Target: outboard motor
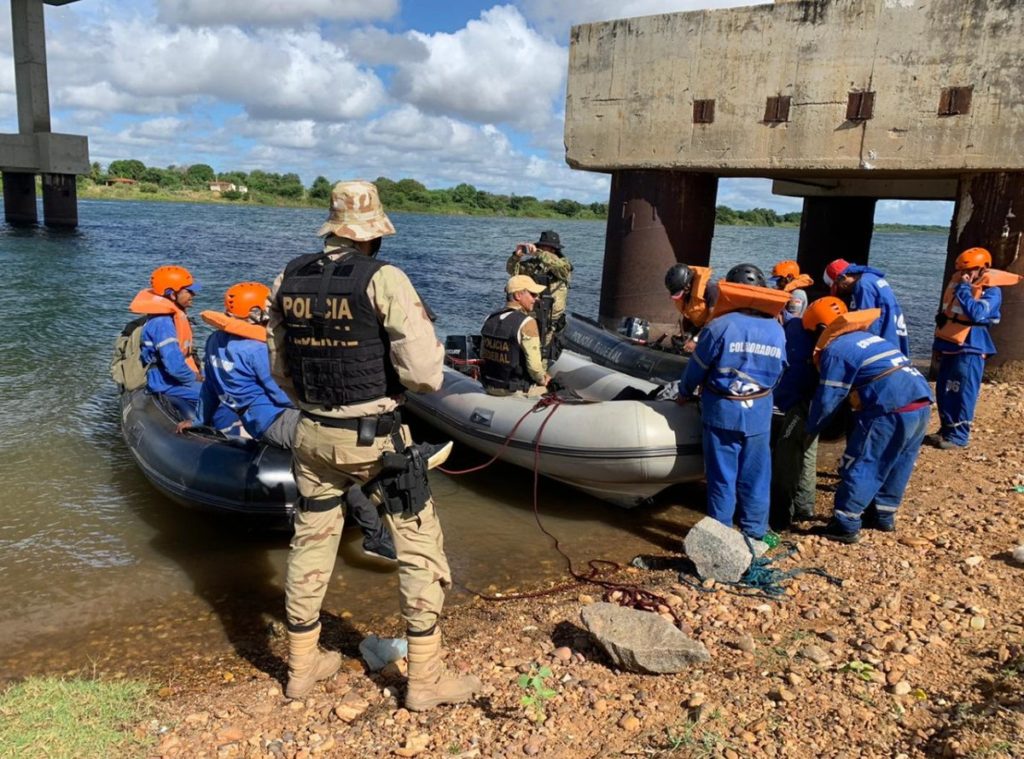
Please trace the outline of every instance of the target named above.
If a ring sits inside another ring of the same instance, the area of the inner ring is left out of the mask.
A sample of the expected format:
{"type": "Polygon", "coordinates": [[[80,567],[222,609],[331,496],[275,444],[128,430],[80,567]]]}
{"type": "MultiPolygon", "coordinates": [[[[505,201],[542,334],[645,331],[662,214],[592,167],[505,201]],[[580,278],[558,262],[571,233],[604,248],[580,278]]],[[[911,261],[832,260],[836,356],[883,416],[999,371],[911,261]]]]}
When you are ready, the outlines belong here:
{"type": "Polygon", "coordinates": [[[470,376],[478,379],[479,371],[479,356],[481,337],[478,333],[469,335],[450,335],[445,338],[445,363],[470,376]]]}
{"type": "Polygon", "coordinates": [[[649,339],[650,329],[650,325],[648,320],[637,317],[625,317],[619,328],[619,333],[631,340],[646,343],[649,339]]]}

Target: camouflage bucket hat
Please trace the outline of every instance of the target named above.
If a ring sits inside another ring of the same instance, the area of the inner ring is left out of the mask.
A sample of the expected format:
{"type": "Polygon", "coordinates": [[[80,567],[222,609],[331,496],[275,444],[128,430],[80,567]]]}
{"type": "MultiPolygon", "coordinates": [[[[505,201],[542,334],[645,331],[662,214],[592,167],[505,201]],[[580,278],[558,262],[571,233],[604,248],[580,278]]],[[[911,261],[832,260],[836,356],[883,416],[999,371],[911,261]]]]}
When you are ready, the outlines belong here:
{"type": "Polygon", "coordinates": [[[328,219],[319,229],[318,236],[325,236],[331,234],[357,241],[368,241],[381,237],[395,234],[395,229],[384,211],[375,185],[369,181],[356,180],[339,182],[332,188],[330,209],[328,219]]]}

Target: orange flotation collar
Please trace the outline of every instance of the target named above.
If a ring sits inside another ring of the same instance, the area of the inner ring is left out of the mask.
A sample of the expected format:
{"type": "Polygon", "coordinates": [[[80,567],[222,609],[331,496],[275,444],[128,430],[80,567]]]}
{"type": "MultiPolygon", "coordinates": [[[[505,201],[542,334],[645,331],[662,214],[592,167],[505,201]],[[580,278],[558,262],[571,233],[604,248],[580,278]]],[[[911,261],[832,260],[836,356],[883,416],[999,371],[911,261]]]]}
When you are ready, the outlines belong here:
{"type": "Polygon", "coordinates": [[[791,299],[789,293],[780,290],[750,285],[721,281],[718,285],[718,296],[712,314],[712,319],[733,311],[744,309],[752,309],[771,317],[777,317],[791,299]]]}
{"type": "Polygon", "coordinates": [[[172,315],[178,344],[187,364],[194,372],[199,373],[198,366],[193,355],[192,347],[193,335],[191,325],[185,312],[174,302],[163,296],[157,294],[149,289],[144,289],[137,294],[129,306],[129,310],[134,313],[150,315],[172,315]]]}
{"type": "Polygon", "coordinates": [[[790,293],[797,289],[809,287],[814,284],[813,278],[807,274],[800,274],[782,288],[785,292],[790,293]]]}
{"type": "Polygon", "coordinates": [[[267,326],[254,324],[246,320],[217,311],[207,310],[200,313],[202,320],[215,328],[240,337],[266,342],[267,338],[267,326]]]}
{"type": "Polygon", "coordinates": [[[821,352],[836,339],[842,335],[857,331],[867,331],[872,324],[880,318],[882,313],[881,309],[866,309],[855,311],[851,311],[838,317],[824,330],[817,340],[813,353],[813,361],[816,367],[819,362],[821,352]]]}
{"type": "Polygon", "coordinates": [[[693,274],[693,280],[690,290],[686,295],[679,298],[672,298],[675,306],[684,319],[688,321],[698,328],[702,328],[708,320],[710,310],[706,298],[706,291],[714,271],[709,267],[687,265],[693,274]]]}
{"type": "Polygon", "coordinates": [[[988,269],[975,285],[981,288],[993,287],[1014,286],[1020,283],[1024,277],[1014,273],[996,269],[988,269]]]}

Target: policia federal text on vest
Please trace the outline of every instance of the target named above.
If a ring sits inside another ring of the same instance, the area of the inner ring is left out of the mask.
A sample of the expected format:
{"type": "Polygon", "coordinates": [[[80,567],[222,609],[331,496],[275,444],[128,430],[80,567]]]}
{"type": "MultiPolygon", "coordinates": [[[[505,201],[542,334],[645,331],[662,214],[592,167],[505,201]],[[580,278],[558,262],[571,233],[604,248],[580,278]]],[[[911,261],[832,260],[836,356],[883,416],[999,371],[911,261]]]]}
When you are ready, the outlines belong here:
{"type": "Polygon", "coordinates": [[[384,263],[352,251],[346,251],[338,258],[336,253],[317,253],[297,258],[288,265],[277,293],[278,307],[283,315],[286,338],[285,357],[299,398],[306,404],[319,405],[329,410],[335,407],[359,403],[401,393],[403,389],[388,358],[390,341],[366,292],[370,280],[384,263]]]}
{"type": "Polygon", "coordinates": [[[529,315],[517,309],[506,308],[490,315],[481,329],[481,345],[480,356],[483,362],[481,369],[481,380],[485,387],[516,392],[526,392],[533,386],[526,369],[526,359],[519,342],[519,330],[529,315]]]}

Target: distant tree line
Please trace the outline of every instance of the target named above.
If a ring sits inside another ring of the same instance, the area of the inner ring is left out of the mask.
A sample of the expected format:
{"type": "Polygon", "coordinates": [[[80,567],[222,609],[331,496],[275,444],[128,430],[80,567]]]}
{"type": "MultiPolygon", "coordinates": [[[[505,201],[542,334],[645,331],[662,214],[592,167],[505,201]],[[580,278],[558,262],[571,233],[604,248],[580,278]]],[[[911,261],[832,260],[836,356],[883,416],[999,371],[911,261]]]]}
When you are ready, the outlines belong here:
{"type": "MultiPolygon", "coordinates": [[[[100,162],[93,163],[91,173],[79,181],[101,184],[111,178],[131,179],[140,184],[142,193],[176,193],[187,190],[209,192],[209,184],[216,180],[231,183],[247,191],[228,191],[218,194],[221,199],[242,202],[300,204],[323,206],[329,201],[333,181],[318,175],[307,189],[296,173],[281,174],[259,170],[217,172],[208,164],[194,164],[186,166],[148,167],[137,159],[113,160],[104,172],[100,162]]],[[[531,195],[499,194],[483,191],[466,182],[445,189],[429,189],[419,181],[409,178],[395,180],[379,176],[375,181],[385,207],[391,210],[439,214],[584,219],[606,219],[609,206],[604,202],[582,203],[569,199],[543,200],[531,195]]],[[[716,208],[716,225],[784,227],[800,226],[801,212],[780,213],[768,208],[738,210],[719,204],[716,208]]],[[[876,225],[876,229],[888,231],[944,231],[943,227],[920,225],[876,225]]]]}

